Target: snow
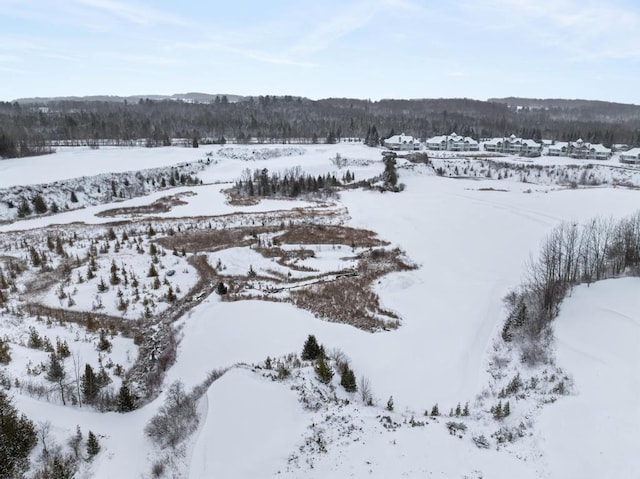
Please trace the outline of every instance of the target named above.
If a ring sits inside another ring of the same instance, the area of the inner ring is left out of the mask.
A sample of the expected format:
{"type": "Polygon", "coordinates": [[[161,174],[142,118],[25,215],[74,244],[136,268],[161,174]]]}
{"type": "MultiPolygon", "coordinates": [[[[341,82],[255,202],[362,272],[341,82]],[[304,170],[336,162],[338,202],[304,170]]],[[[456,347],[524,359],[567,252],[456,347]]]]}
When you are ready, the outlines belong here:
{"type": "Polygon", "coordinates": [[[155,148],[111,147],[103,147],[97,150],[84,147],[61,147],[53,154],[25,158],[9,159],[0,161],[0,188],[16,185],[39,184],[104,173],[113,173],[144,169],[163,166],[170,166],[189,161],[193,161],[204,157],[207,150],[175,147],[155,148]]]}
{"type": "Polygon", "coordinates": [[[572,373],[576,393],[544,408],[539,421],[540,445],[552,477],[600,478],[605,477],[637,477],[638,432],[640,428],[640,382],[638,373],[640,362],[640,278],[623,278],[577,287],[563,304],[561,312],[555,323],[557,350],[556,355],[559,366],[572,373]]]}
{"type": "MultiPolygon", "coordinates": [[[[373,334],[345,325],[320,320],[290,304],[254,301],[223,302],[215,293],[190,311],[176,324],[181,338],[176,362],[167,372],[164,386],[181,379],[188,390],[202,383],[209,371],[299,353],[308,334],[314,334],[327,349],[339,348],[349,356],[355,374],[369,378],[378,405],[393,395],[398,413],[420,414],[437,402],[443,411],[472,399],[487,385],[486,358],[502,319],[502,297],[522,281],[525,264],[551,229],[562,221],[582,222],[596,216],[625,216],[637,211],[637,191],[619,188],[559,189],[511,180],[442,179],[421,166],[399,171],[406,190],[398,194],[356,190],[342,192],[335,208],[346,207],[348,226],[369,229],[404,250],[420,269],[386,275],[375,285],[383,306],[402,317],[400,329],[373,334]]],[[[353,414],[363,422],[362,441],[338,447],[317,458],[314,469],[288,469],[287,458],[297,451],[311,419],[287,384],[272,382],[246,368],[232,369],[210,387],[198,406],[204,415],[188,449],[189,477],[267,477],[279,473],[284,477],[634,477],[640,397],[637,371],[639,338],[637,279],[621,279],[575,288],[556,323],[557,363],[574,377],[575,393],[541,409],[533,440],[542,455],[525,461],[506,451],[479,450],[469,438],[451,438],[442,424],[381,433],[377,417],[382,408],[366,408],[353,414]]],[[[56,155],[0,162],[0,187],[101,173],[159,166],[200,159],[210,152],[211,164],[201,175],[206,183],[235,181],[247,167],[281,171],[298,166],[312,174],[354,172],[360,180],[382,172],[380,150],[353,144],[300,146],[273,158],[252,160],[253,152],[289,148],[283,145],[234,147],[219,155],[221,147],[137,149],[60,149],[56,155]],[[333,160],[339,152],[346,161],[340,170],[333,160]]],[[[15,393],[19,409],[37,421],[51,420],[61,443],[74,432],[76,424],[99,435],[104,448],[91,467],[95,477],[139,477],[149,473],[156,451],[142,429],[162,404],[162,397],[131,414],[99,413],[90,408],[64,407],[15,393]]],[[[76,222],[103,223],[126,218],[97,218],[98,212],[117,207],[145,205],[170,194],[191,191],[197,194],[183,199],[189,203],[154,216],[173,218],[310,207],[315,203],[273,200],[252,206],[234,207],[226,204],[221,183],[172,189],[144,197],[1,226],[3,232],[76,222]]],[[[278,264],[247,248],[233,248],[209,254],[212,265],[220,258],[228,274],[246,274],[249,264],[260,274],[267,269],[281,270],[278,264]]],[[[317,254],[299,263],[325,272],[349,266],[350,247],[305,246],[317,254]]],[[[43,361],[47,355],[12,344],[15,361],[9,367],[11,374],[23,374],[28,360],[43,361]]],[[[126,366],[134,349],[129,339],[114,338],[114,361],[126,366]]],[[[2,334],[18,342],[25,327],[2,316],[2,334]]],[[[191,283],[180,265],[173,279],[185,293],[191,283]]],[[[77,307],[90,305],[95,285],[87,283],[77,307]]],[[[49,337],[65,334],[71,344],[76,332],[62,328],[49,331],[49,337]]],[[[82,346],[83,361],[96,354],[89,342],[82,346]]],[[[568,159],[535,159],[561,165],[568,159]]],[[[149,264],[134,265],[143,275],[149,264]]],[[[48,298],[57,307],[57,297],[48,298]]]]}
{"type": "Polygon", "coordinates": [[[192,454],[189,478],[196,479],[207,477],[261,477],[272,476],[282,468],[305,429],[302,411],[295,393],[269,380],[257,380],[251,372],[233,369],[212,385],[203,399],[206,403],[205,425],[199,430],[192,454]]]}

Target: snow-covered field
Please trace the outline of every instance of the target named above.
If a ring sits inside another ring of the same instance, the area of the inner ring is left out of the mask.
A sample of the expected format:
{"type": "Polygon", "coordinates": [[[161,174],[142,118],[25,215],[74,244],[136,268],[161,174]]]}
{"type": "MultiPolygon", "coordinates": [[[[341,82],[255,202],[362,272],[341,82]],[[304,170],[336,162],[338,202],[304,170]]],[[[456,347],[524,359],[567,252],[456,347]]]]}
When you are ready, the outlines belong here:
{"type": "MultiPolygon", "coordinates": [[[[424,412],[437,403],[444,414],[459,403],[471,403],[471,422],[484,412],[472,410],[475,399],[489,383],[488,359],[504,318],[502,298],[522,281],[526,263],[551,229],[562,221],[582,222],[596,216],[622,217],[635,212],[640,204],[635,190],[608,187],[567,189],[521,183],[516,180],[443,179],[421,165],[398,171],[406,189],[398,194],[359,190],[342,191],[333,208],[346,208],[348,226],[373,230],[382,239],[404,250],[419,269],[385,275],[375,287],[383,306],[403,318],[398,330],[370,333],[346,325],[322,321],[290,304],[255,301],[222,302],[215,293],[184,315],[176,324],[181,339],[175,364],[166,372],[165,387],[178,379],[189,389],[201,384],[209,371],[241,364],[213,383],[199,402],[200,423],[175,468],[184,477],[414,477],[545,477],[634,477],[640,397],[638,385],[638,281],[631,279],[614,280],[575,289],[555,324],[558,365],[574,377],[575,392],[544,407],[536,421],[531,440],[498,450],[477,448],[469,435],[452,437],[444,426],[447,418],[431,419],[422,427],[406,426],[410,418],[423,419],[424,412]],[[272,381],[254,366],[301,350],[308,334],[314,334],[329,351],[337,347],[347,355],[357,376],[369,378],[376,405],[367,408],[358,397],[340,390],[338,376],[332,380],[341,405],[314,412],[302,406],[299,396],[310,380],[304,369],[286,381],[272,381]],[[324,452],[314,448],[307,441],[324,426],[324,452]],[[388,429],[380,418],[387,415],[400,426],[388,429]],[[353,433],[340,432],[339,423],[354,424],[353,433]],[[396,404],[391,414],[384,408],[390,395],[396,404]]],[[[0,186],[46,182],[84,175],[168,165],[201,159],[209,152],[215,161],[199,176],[206,183],[233,182],[248,168],[281,171],[298,166],[315,175],[351,171],[360,180],[382,173],[380,150],[355,144],[295,146],[270,146],[222,147],[138,149],[65,150],[50,156],[0,163],[0,186]],[[38,175],[27,173],[40,166],[38,175]]],[[[50,420],[61,444],[77,427],[99,433],[103,451],[86,470],[96,477],[152,477],[151,468],[159,453],[142,429],[162,404],[163,395],[132,414],[104,413],[41,401],[13,392],[17,407],[37,421],[50,420]]],[[[154,217],[172,218],[229,214],[236,211],[263,212],[313,206],[313,202],[272,200],[237,208],[226,203],[219,184],[195,187],[183,187],[136,199],[2,225],[3,232],[77,222],[104,223],[128,217],[96,217],[96,213],[115,207],[147,205],[171,193],[192,191],[197,194],[182,198],[186,203],[154,217]]],[[[211,265],[219,259],[229,274],[245,274],[249,264],[259,273],[279,267],[247,248],[234,248],[208,254],[211,265]]],[[[321,271],[350,266],[340,251],[323,246],[301,264],[321,271]]],[[[29,349],[12,345],[15,358],[6,368],[11,375],[23,375],[29,349]]],[[[133,344],[114,342],[114,361],[126,364],[133,344]]],[[[95,293],[78,290],[75,307],[89,309],[95,293]]],[[[0,335],[18,339],[21,334],[13,319],[11,325],[0,324],[0,335]]],[[[196,279],[178,278],[188,267],[180,262],[174,281],[185,291],[196,279]]],[[[148,264],[131,258],[131,265],[143,276],[148,264]]],[[[44,352],[38,350],[33,362],[47,360],[44,352]]],[[[53,306],[59,300],[49,292],[48,302],[53,306]]]]}

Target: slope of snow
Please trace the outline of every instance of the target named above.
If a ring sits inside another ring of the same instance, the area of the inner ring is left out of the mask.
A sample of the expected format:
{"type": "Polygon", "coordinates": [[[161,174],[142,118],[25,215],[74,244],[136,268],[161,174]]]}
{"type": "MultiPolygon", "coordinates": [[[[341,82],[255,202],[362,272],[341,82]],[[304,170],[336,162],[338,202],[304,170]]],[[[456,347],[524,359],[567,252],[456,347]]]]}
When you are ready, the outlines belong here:
{"type": "Polygon", "coordinates": [[[539,422],[540,445],[552,478],[567,478],[640,477],[638,470],[638,432],[640,428],[640,278],[623,278],[577,287],[564,303],[554,326],[557,346],[557,363],[572,374],[574,381],[574,393],[543,409],[539,422]]]}
{"type": "Polygon", "coordinates": [[[259,380],[250,372],[236,369],[230,371],[212,385],[202,400],[207,402],[205,423],[198,433],[192,453],[189,478],[194,479],[209,477],[248,478],[272,476],[281,469],[304,432],[305,424],[302,420],[303,413],[295,393],[279,384],[268,380],[259,380]]]}

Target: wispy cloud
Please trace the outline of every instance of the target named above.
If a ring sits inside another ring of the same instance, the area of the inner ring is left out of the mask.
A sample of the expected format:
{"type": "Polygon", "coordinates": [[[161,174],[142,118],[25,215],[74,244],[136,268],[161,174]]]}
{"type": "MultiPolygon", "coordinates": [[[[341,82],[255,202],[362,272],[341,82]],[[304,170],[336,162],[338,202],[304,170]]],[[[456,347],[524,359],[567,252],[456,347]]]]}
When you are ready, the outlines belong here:
{"type": "Polygon", "coordinates": [[[639,58],[640,49],[633,46],[640,45],[640,19],[636,13],[615,2],[598,2],[590,0],[488,0],[482,3],[467,1],[462,3],[466,9],[482,16],[481,20],[477,24],[499,29],[519,31],[521,35],[539,41],[543,46],[559,49],[571,55],[568,61],[607,59],[639,58]]]}
{"type": "Polygon", "coordinates": [[[159,10],[147,5],[139,5],[132,2],[121,2],[113,0],[76,0],[78,4],[105,12],[111,15],[135,24],[148,25],[166,24],[184,26],[188,26],[190,22],[176,15],[159,10]]]}
{"type": "Polygon", "coordinates": [[[177,43],[174,48],[189,50],[215,51],[224,52],[239,55],[243,57],[265,63],[280,65],[286,65],[308,67],[316,66],[312,62],[300,61],[285,56],[273,54],[268,52],[244,47],[234,46],[217,41],[201,41],[203,42],[177,43]]]}
{"type": "Polygon", "coordinates": [[[291,54],[302,55],[319,52],[328,48],[344,37],[367,26],[377,15],[389,10],[412,10],[418,8],[408,1],[402,0],[380,0],[376,1],[362,1],[349,5],[340,7],[337,12],[323,22],[322,21],[290,48],[291,54]]]}

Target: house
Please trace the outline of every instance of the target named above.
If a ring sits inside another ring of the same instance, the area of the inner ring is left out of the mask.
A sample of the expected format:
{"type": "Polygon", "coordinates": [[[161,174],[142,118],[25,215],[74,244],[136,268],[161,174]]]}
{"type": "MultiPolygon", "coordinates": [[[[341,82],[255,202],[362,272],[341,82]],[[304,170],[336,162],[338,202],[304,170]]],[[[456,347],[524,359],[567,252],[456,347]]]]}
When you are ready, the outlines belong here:
{"type": "Polygon", "coordinates": [[[569,148],[569,142],[557,142],[548,147],[548,156],[567,156],[569,148]]]}
{"type": "Polygon", "coordinates": [[[426,141],[426,146],[428,150],[447,150],[447,136],[436,136],[431,138],[426,141]]]}
{"type": "Polygon", "coordinates": [[[438,136],[428,139],[426,143],[427,149],[432,150],[461,151],[479,151],[479,143],[471,137],[461,137],[454,132],[449,135],[443,136],[438,136]]]}
{"type": "Polygon", "coordinates": [[[613,144],[612,146],[612,150],[615,152],[621,152],[619,151],[625,152],[629,150],[629,145],[625,144],[613,144]]]}
{"type": "Polygon", "coordinates": [[[402,134],[392,136],[384,140],[383,145],[388,148],[392,150],[416,150],[420,149],[420,142],[412,136],[405,135],[403,132],[402,134]]]}
{"type": "Polygon", "coordinates": [[[492,152],[498,152],[502,153],[503,151],[504,143],[504,139],[502,138],[494,138],[484,142],[484,147],[485,151],[492,152]]]}
{"type": "Polygon", "coordinates": [[[588,159],[601,160],[606,160],[610,158],[612,153],[612,150],[608,148],[601,144],[591,144],[589,150],[588,159]]]}
{"type": "Polygon", "coordinates": [[[640,148],[634,148],[620,154],[620,163],[627,163],[640,164],[640,148]]]}
{"type": "Polygon", "coordinates": [[[494,138],[485,142],[483,147],[486,151],[512,154],[516,154],[524,156],[539,156],[543,146],[533,140],[519,138],[512,134],[509,138],[494,138]]]}
{"type": "Polygon", "coordinates": [[[582,159],[605,160],[609,159],[611,155],[611,149],[607,148],[601,144],[593,144],[585,142],[581,138],[574,142],[558,142],[548,147],[548,156],[564,156],[576,159],[582,159]]]}

